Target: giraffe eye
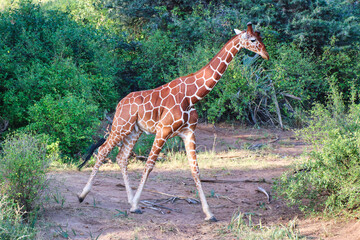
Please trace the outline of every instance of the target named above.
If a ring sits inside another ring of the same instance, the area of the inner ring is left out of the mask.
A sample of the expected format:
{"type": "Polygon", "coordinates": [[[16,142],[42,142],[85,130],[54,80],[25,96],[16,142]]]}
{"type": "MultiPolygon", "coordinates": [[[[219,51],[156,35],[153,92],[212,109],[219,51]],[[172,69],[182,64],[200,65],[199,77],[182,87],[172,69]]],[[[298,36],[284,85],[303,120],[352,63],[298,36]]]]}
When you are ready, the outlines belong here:
{"type": "Polygon", "coordinates": [[[256,40],[257,39],[250,39],[250,40],[253,44],[256,40]]]}

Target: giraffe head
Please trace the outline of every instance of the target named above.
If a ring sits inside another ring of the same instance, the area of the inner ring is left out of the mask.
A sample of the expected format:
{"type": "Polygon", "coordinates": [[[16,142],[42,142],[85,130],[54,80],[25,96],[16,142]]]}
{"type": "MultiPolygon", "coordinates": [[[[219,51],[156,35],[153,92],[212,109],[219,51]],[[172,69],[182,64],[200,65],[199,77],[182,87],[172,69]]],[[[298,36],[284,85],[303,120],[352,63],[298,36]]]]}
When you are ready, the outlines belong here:
{"type": "Polygon", "coordinates": [[[260,35],[260,32],[256,31],[254,32],[252,27],[252,23],[250,21],[247,25],[247,30],[245,31],[241,31],[237,29],[234,29],[235,33],[236,33],[240,40],[240,46],[258,54],[264,58],[264,59],[269,60],[269,55],[266,50],[265,46],[262,41],[262,39],[260,35]]]}

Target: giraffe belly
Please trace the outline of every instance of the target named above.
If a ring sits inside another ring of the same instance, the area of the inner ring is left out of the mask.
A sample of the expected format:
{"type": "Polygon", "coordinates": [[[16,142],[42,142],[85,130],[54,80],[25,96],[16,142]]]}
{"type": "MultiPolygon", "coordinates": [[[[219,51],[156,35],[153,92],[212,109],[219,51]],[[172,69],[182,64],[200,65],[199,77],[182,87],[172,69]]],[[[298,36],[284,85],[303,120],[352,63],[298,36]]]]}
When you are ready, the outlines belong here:
{"type": "Polygon", "coordinates": [[[143,120],[139,120],[141,121],[137,121],[136,125],[140,128],[140,130],[146,133],[147,134],[155,134],[156,125],[154,121],[152,120],[145,121],[143,120]]]}

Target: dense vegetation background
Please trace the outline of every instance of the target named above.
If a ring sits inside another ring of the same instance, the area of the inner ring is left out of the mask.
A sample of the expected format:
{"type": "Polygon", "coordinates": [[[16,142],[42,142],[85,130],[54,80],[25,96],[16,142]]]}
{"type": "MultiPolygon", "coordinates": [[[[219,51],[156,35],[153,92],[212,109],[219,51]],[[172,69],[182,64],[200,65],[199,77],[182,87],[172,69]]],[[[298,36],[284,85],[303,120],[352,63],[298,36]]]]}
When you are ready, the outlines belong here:
{"type": "Polygon", "coordinates": [[[217,86],[197,107],[201,120],[210,122],[235,121],[250,125],[266,125],[283,128],[294,127],[304,127],[301,131],[303,137],[313,145],[314,149],[308,161],[303,162],[277,180],[275,190],[290,202],[304,210],[333,212],[345,210],[356,213],[360,208],[359,192],[360,132],[359,124],[360,118],[359,89],[360,83],[360,2],[356,0],[249,0],[236,1],[214,0],[45,0],[1,0],[0,5],[0,239],[35,238],[33,228],[37,219],[38,199],[46,185],[47,168],[53,159],[68,163],[78,158],[97,133],[106,114],[113,112],[118,101],[130,92],[157,87],[177,77],[197,71],[211,59],[228,39],[232,37],[234,28],[245,29],[247,22],[252,21],[265,38],[264,42],[270,55],[270,61],[264,61],[245,50],[240,51],[217,86]]]}
{"type": "Polygon", "coordinates": [[[346,104],[357,101],[360,78],[360,46],[359,1],[351,0],[326,1],[322,0],[280,0],[211,1],[199,0],[195,1],[105,0],[68,0],[54,1],[8,0],[2,2],[0,16],[0,120],[3,124],[9,122],[7,132],[19,129],[31,130],[49,136],[52,142],[58,142],[63,154],[72,157],[84,150],[107,112],[113,112],[118,101],[129,92],[157,87],[177,77],[197,71],[211,59],[228,39],[234,35],[233,28],[245,29],[250,20],[262,34],[270,56],[270,61],[259,60],[250,52],[242,50],[234,60],[218,85],[197,107],[202,120],[211,122],[228,121],[238,121],[248,124],[294,127],[301,126],[304,119],[304,111],[311,109],[315,102],[327,103],[330,85],[336,85],[342,94],[346,104]]]}

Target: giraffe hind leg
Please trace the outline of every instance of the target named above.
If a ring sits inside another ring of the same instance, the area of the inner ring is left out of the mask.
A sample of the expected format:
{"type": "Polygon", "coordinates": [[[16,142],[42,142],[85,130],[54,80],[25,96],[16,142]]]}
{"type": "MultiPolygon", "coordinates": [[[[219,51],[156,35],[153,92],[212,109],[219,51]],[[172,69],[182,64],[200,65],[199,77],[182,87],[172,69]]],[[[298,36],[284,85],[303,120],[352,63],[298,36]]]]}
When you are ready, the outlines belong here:
{"type": "Polygon", "coordinates": [[[136,127],[135,127],[133,131],[123,139],[123,144],[116,158],[116,160],[121,169],[127,194],[129,204],[130,203],[131,204],[133,197],[133,195],[131,187],[129,181],[128,173],[127,169],[128,161],[129,156],[135,144],[143,132],[136,127]]]}
{"type": "Polygon", "coordinates": [[[110,134],[110,135],[103,145],[101,145],[98,152],[97,159],[95,166],[94,166],[91,174],[87,183],[83,189],[82,193],[78,196],[79,203],[80,202],[82,202],[90,191],[92,186],[93,181],[100,167],[103,163],[105,158],[116,145],[122,140],[124,136],[117,136],[119,137],[114,136],[114,132],[113,134],[110,134]]]}

